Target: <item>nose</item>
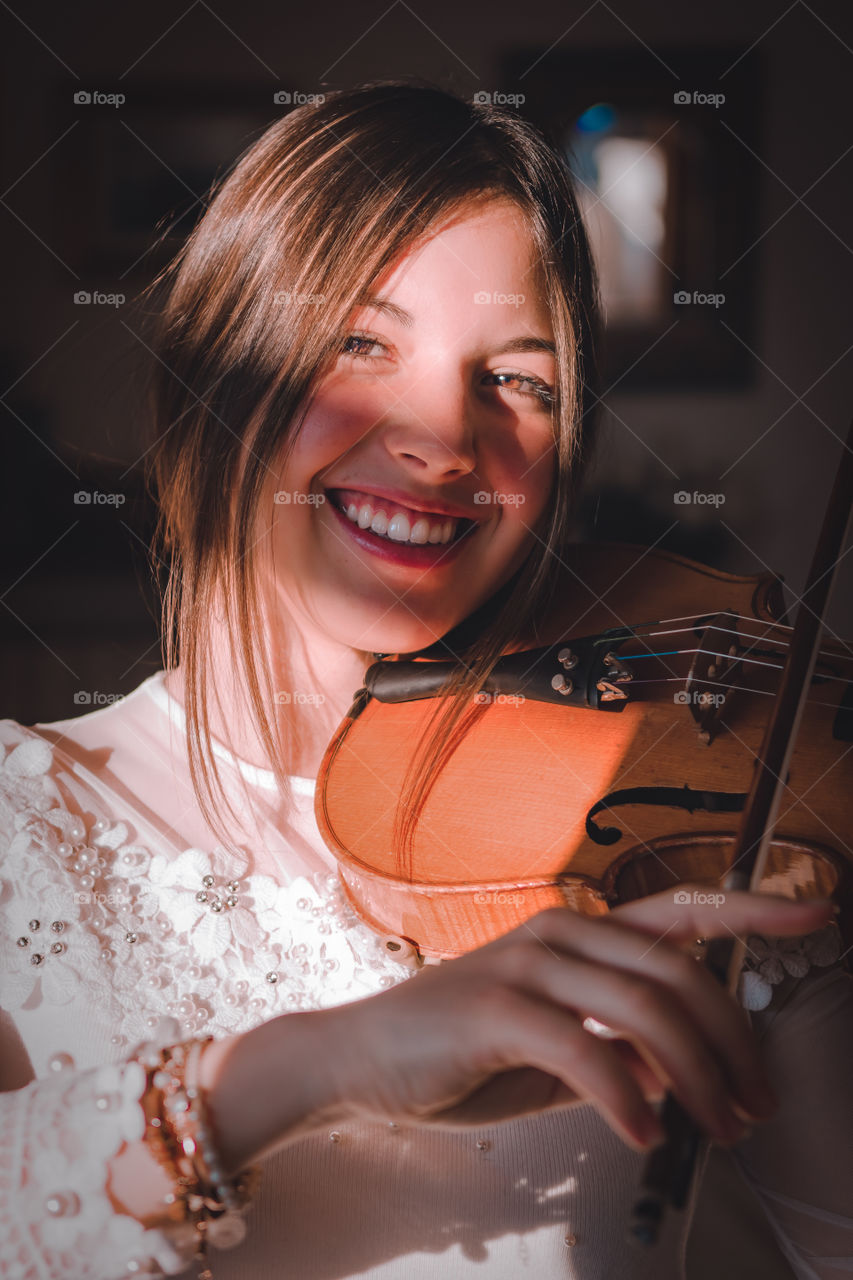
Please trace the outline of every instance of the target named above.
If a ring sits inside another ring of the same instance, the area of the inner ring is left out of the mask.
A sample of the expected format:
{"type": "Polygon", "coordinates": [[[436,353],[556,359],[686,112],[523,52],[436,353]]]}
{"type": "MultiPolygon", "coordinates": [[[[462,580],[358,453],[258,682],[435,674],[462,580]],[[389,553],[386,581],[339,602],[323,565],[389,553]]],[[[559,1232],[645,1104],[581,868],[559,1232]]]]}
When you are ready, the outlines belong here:
{"type": "Polygon", "coordinates": [[[427,396],[408,395],[397,404],[390,415],[391,420],[384,433],[385,446],[400,464],[416,472],[420,480],[458,477],[474,472],[477,462],[476,439],[471,407],[463,388],[440,390],[434,378],[427,396]]]}

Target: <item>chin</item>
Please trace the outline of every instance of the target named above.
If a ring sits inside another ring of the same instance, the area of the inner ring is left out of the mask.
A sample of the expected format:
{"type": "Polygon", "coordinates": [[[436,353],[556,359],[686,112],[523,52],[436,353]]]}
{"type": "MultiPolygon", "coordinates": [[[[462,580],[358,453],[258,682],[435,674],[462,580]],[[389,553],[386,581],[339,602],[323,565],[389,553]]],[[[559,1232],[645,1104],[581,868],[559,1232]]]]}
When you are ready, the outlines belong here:
{"type": "Polygon", "coordinates": [[[342,633],[339,621],[334,633],[341,642],[359,650],[374,653],[409,653],[431,645],[455,625],[455,620],[437,622],[434,627],[426,626],[415,617],[410,615],[399,620],[386,617],[371,624],[366,620],[362,626],[356,625],[342,633]]]}

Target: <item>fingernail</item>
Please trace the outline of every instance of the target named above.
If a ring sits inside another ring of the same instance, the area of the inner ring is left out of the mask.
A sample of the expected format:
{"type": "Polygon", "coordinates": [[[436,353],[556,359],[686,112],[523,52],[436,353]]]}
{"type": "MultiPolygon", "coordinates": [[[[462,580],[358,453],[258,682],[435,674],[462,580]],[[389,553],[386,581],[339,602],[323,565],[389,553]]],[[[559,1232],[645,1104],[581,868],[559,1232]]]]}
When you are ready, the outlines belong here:
{"type": "Polygon", "coordinates": [[[798,901],[793,905],[818,909],[829,910],[836,916],[840,914],[840,906],[831,899],[824,898],[818,899],[806,899],[798,901]]]}

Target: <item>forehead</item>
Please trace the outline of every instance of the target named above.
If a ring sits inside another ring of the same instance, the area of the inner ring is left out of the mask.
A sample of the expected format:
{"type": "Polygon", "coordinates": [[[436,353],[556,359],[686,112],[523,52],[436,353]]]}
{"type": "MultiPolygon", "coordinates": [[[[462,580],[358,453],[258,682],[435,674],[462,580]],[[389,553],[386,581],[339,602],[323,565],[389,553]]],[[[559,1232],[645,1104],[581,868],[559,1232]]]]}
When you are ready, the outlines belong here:
{"type": "Polygon", "coordinates": [[[521,209],[507,197],[496,197],[471,204],[436,222],[422,238],[402,252],[359,300],[366,306],[378,295],[391,299],[417,313],[419,299],[424,310],[437,295],[462,306],[470,305],[487,292],[496,303],[537,314],[544,323],[548,314],[539,255],[530,227],[521,209]]]}

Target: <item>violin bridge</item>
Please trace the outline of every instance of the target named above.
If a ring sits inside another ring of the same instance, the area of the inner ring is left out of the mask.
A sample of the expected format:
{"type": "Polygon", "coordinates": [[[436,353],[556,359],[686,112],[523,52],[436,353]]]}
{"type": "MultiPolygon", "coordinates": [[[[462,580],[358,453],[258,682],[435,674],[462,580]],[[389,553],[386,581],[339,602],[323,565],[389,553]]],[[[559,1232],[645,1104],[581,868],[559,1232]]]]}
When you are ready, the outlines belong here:
{"type": "Polygon", "coordinates": [[[698,741],[709,746],[717,731],[719,719],[733,692],[741,666],[740,657],[742,652],[735,614],[730,611],[722,611],[709,620],[701,632],[697,649],[687,679],[683,695],[678,698],[687,704],[691,715],[698,726],[698,741]]]}

